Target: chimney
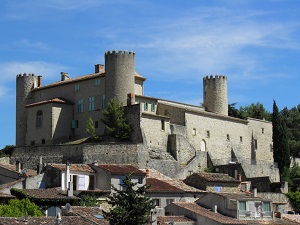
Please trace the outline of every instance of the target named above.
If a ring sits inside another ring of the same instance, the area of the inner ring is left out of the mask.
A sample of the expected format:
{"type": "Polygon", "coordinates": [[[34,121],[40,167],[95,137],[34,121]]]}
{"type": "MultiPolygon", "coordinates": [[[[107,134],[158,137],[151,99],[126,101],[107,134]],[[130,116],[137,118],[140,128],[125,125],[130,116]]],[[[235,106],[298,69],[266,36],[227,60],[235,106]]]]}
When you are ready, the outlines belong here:
{"type": "Polygon", "coordinates": [[[257,187],[254,187],[253,185],[253,197],[257,197],[257,187]]]}
{"type": "Polygon", "coordinates": [[[37,167],[37,174],[41,174],[41,172],[43,169],[42,157],[40,157],[39,163],[37,167]]]}
{"type": "Polygon", "coordinates": [[[42,76],[38,76],[38,87],[41,87],[42,85],[42,76]]]}
{"type": "Polygon", "coordinates": [[[214,213],[217,213],[217,205],[214,205],[213,210],[214,213]]]}
{"type": "Polygon", "coordinates": [[[150,172],[148,168],[146,170],[146,177],[149,177],[149,174],[150,172]]]}
{"type": "Polygon", "coordinates": [[[69,162],[67,162],[66,165],[65,180],[65,190],[68,190],[69,184],[70,173],[69,166],[69,162]]]}
{"type": "Polygon", "coordinates": [[[96,64],[95,67],[95,73],[105,72],[104,71],[104,65],[100,64],[96,64]]]}
{"type": "Polygon", "coordinates": [[[16,170],[19,174],[21,171],[21,165],[19,161],[16,161],[16,170]]]}
{"type": "Polygon", "coordinates": [[[241,174],[238,174],[238,179],[241,183],[242,182],[242,178],[241,174]]]}
{"type": "Polygon", "coordinates": [[[61,81],[66,81],[64,80],[70,79],[67,72],[61,72],[61,81]]]}
{"type": "Polygon", "coordinates": [[[127,105],[129,106],[130,105],[134,105],[135,103],[135,94],[133,93],[129,93],[127,99],[127,105]]]}

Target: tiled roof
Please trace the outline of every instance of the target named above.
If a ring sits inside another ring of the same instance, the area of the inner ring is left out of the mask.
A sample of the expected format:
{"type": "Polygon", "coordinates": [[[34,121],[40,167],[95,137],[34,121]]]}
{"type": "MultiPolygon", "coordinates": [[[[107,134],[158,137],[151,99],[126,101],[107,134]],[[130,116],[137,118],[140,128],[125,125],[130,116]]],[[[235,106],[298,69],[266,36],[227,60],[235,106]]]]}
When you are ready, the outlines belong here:
{"type": "MultiPolygon", "coordinates": [[[[159,180],[168,184],[169,185],[179,189],[183,191],[184,192],[190,192],[197,193],[201,192],[206,193],[206,191],[200,190],[190,186],[186,184],[181,180],[176,180],[164,175],[158,171],[154,169],[148,169],[147,183],[149,178],[153,178],[157,180],[159,180]]],[[[147,172],[145,171],[147,170],[143,169],[141,170],[147,172]]]]}
{"type": "Polygon", "coordinates": [[[168,184],[168,182],[164,181],[154,178],[147,178],[146,180],[146,184],[151,186],[150,187],[147,191],[148,192],[168,192],[175,193],[173,192],[179,193],[177,192],[181,193],[185,192],[183,190],[172,185],[168,184]]]}
{"type": "Polygon", "coordinates": [[[38,102],[26,105],[25,107],[27,108],[36,106],[50,103],[57,103],[70,105],[74,105],[74,102],[71,101],[63,98],[61,97],[57,97],[59,98],[55,98],[51,99],[38,102]]]}
{"type": "MultiPolygon", "coordinates": [[[[84,76],[80,76],[73,78],[67,79],[63,81],[59,81],[43,86],[34,88],[32,91],[36,91],[45,89],[58,86],[64,85],[76,82],[78,82],[95,78],[100,77],[101,77],[105,76],[105,72],[104,72],[100,71],[102,72],[97,73],[82,75],[84,76]]],[[[136,72],[135,73],[135,79],[146,80],[145,78],[136,72]]]]}
{"type": "Polygon", "coordinates": [[[100,219],[96,217],[95,216],[95,215],[99,215],[103,216],[102,210],[98,207],[90,207],[76,206],[72,206],[70,211],[64,210],[63,211],[63,215],[68,216],[79,216],[82,218],[84,218],[92,223],[93,222],[96,224],[110,224],[104,219],[100,219]]]}
{"type": "MultiPolygon", "coordinates": [[[[16,169],[16,165],[14,164],[0,164],[0,168],[1,167],[10,171],[15,172],[19,174],[21,174],[21,172],[17,172],[16,169]]],[[[37,175],[37,171],[35,170],[30,169],[26,169],[27,172],[25,173],[29,176],[33,176],[37,175]]]]}
{"type": "Polygon", "coordinates": [[[191,223],[192,225],[195,221],[186,217],[182,216],[159,216],[158,218],[157,216],[157,221],[164,224],[170,224],[170,221],[175,221],[173,222],[177,223],[175,222],[180,223],[178,222],[182,223],[184,222],[188,224],[191,223]]]}
{"type": "Polygon", "coordinates": [[[35,88],[31,91],[36,91],[53,87],[64,85],[71,83],[82,81],[104,76],[106,74],[103,72],[99,73],[97,73],[89,74],[81,76],[80,76],[73,78],[67,79],[63,81],[59,81],[43,86],[35,88]]]}
{"type": "MultiPolygon", "coordinates": [[[[31,225],[43,224],[48,225],[58,225],[57,218],[53,217],[28,217],[26,222],[24,221],[24,217],[14,218],[8,218],[2,217],[0,220],[0,224],[7,225],[18,225],[22,224],[31,225]]],[[[83,217],[77,216],[62,216],[62,221],[58,224],[63,225],[68,225],[72,224],[81,225],[92,225],[96,224],[101,225],[107,225],[110,223],[109,222],[103,219],[98,219],[98,221],[97,222],[93,222],[83,217]]]]}
{"type": "Polygon", "coordinates": [[[247,223],[249,225],[296,225],[300,224],[300,223],[289,221],[288,221],[284,219],[274,218],[274,220],[248,220],[247,223]]]}
{"type": "Polygon", "coordinates": [[[207,209],[200,206],[195,203],[177,202],[175,203],[170,203],[176,205],[179,207],[186,209],[195,213],[199,215],[218,222],[222,224],[238,225],[241,224],[247,224],[247,222],[239,220],[229,217],[223,215],[218,213],[215,213],[207,209]]]}
{"type": "MultiPolygon", "coordinates": [[[[69,167],[70,171],[83,172],[95,173],[95,171],[91,168],[92,167],[86,164],[70,164],[69,167]]],[[[64,164],[51,164],[48,166],[55,168],[56,168],[62,171],[66,171],[66,165],[64,164]]]]}
{"type": "Polygon", "coordinates": [[[0,191],[4,189],[9,188],[19,183],[22,183],[25,178],[23,178],[21,179],[7,183],[0,185],[0,191]]]}
{"type": "Polygon", "coordinates": [[[215,195],[224,196],[230,199],[253,199],[262,200],[262,199],[266,201],[272,201],[267,199],[266,199],[259,196],[255,197],[254,197],[252,193],[248,193],[244,192],[240,191],[242,192],[232,192],[228,193],[226,192],[210,193],[208,194],[215,195]]]}
{"type": "Polygon", "coordinates": [[[300,224],[300,215],[286,214],[282,214],[281,217],[283,219],[291,222],[295,222],[299,224],[300,224]]]}
{"type": "Polygon", "coordinates": [[[54,188],[51,188],[47,189],[24,189],[24,190],[27,194],[29,196],[33,198],[44,199],[74,199],[74,198],[78,199],[79,198],[75,196],[69,197],[67,196],[66,191],[64,191],[58,190],[54,188]]]}
{"type": "Polygon", "coordinates": [[[185,179],[188,180],[192,178],[195,180],[200,180],[202,179],[206,181],[211,182],[235,183],[240,183],[240,181],[235,179],[227,174],[219,173],[208,173],[202,172],[204,173],[195,173],[185,179]]]}
{"type": "Polygon", "coordinates": [[[146,173],[129,164],[96,164],[95,166],[107,171],[111,173],[112,174],[127,174],[131,173],[136,175],[140,174],[141,175],[146,175],[146,173]]]}
{"type": "Polygon", "coordinates": [[[0,198],[5,199],[10,199],[17,198],[15,196],[8,194],[6,194],[0,193],[0,198]]]}

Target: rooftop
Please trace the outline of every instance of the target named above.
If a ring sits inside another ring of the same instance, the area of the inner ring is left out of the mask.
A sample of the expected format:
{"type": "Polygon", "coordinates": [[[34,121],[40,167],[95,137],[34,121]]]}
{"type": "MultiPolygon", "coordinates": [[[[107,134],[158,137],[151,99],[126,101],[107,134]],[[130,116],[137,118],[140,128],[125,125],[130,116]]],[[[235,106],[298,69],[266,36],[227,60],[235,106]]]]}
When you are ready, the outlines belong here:
{"type": "Polygon", "coordinates": [[[221,173],[208,173],[203,172],[199,173],[194,173],[186,179],[186,180],[198,182],[200,180],[204,180],[210,182],[215,182],[232,183],[240,183],[240,181],[235,179],[227,174],[221,173]]]}
{"type": "MultiPolygon", "coordinates": [[[[95,172],[90,165],[84,164],[71,164],[70,163],[69,168],[70,171],[83,172],[95,173],[95,172]]],[[[55,168],[56,168],[62,171],[66,171],[66,164],[51,164],[48,166],[55,168]]]]}
{"type": "MultiPolygon", "coordinates": [[[[16,171],[16,165],[14,164],[0,164],[0,167],[6,169],[10,171],[15,172],[19,174],[23,174],[20,172],[16,171]]],[[[26,169],[26,174],[29,176],[33,176],[37,175],[37,171],[35,170],[30,169],[26,169]]]]}
{"type": "Polygon", "coordinates": [[[146,175],[146,173],[141,170],[138,169],[130,164],[95,164],[96,167],[100,168],[109,172],[112,174],[127,174],[142,175],[146,175]]]}
{"type": "Polygon", "coordinates": [[[55,98],[47,100],[34,103],[27,105],[26,106],[27,108],[36,106],[50,103],[57,103],[61,104],[74,105],[74,102],[70,101],[66,99],[62,98],[58,97],[60,98],[55,98]]]}

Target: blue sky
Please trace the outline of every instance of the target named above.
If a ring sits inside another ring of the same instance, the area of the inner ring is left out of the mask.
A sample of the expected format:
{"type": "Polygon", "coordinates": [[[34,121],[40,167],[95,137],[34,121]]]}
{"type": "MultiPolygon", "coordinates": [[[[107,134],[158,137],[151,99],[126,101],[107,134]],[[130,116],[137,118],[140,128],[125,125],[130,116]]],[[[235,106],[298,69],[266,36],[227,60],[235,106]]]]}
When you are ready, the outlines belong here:
{"type": "Polygon", "coordinates": [[[300,0],[253,0],[249,1],[231,0],[182,1],[170,0],[135,1],[99,0],[34,0],[1,0],[0,5],[0,26],[1,30],[0,41],[0,100],[1,104],[0,117],[1,128],[0,149],[8,144],[15,144],[15,83],[16,75],[25,72],[43,76],[43,85],[59,80],[61,71],[68,72],[71,77],[92,73],[96,63],[104,64],[104,53],[108,50],[133,50],[136,54],[136,71],[146,77],[145,95],[198,105],[202,102],[202,78],[207,75],[226,75],[228,79],[228,87],[229,103],[235,103],[239,106],[245,106],[259,101],[271,112],[274,98],[280,109],[286,106],[290,108],[299,104],[300,40],[300,0]]]}

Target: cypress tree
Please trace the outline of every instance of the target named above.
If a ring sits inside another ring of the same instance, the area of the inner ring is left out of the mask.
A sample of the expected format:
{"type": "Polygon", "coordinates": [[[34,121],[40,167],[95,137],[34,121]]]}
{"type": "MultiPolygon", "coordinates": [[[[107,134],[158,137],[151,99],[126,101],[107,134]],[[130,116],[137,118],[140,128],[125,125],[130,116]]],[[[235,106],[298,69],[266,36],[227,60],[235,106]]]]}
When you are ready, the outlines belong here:
{"type": "Polygon", "coordinates": [[[273,126],[273,153],[274,161],[278,163],[278,166],[280,174],[283,174],[285,170],[289,168],[290,164],[290,154],[288,140],[288,135],[286,125],[284,121],[282,120],[277,106],[275,101],[274,99],[273,104],[272,124],[273,126]]]}

